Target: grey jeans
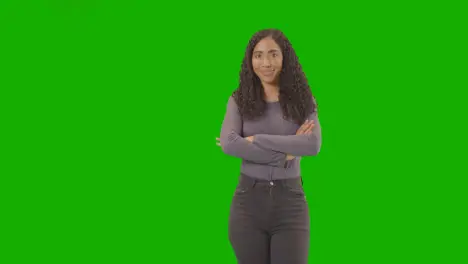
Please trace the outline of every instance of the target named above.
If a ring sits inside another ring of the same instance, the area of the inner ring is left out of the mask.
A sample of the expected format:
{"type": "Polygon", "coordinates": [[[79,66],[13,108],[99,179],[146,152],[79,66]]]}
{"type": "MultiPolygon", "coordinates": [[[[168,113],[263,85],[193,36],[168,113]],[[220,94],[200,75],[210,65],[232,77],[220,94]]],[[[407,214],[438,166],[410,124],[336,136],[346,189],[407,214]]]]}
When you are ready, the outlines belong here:
{"type": "Polygon", "coordinates": [[[245,175],[241,175],[239,183],[235,191],[231,206],[229,220],[229,239],[239,264],[307,264],[310,233],[310,224],[309,211],[304,192],[301,178],[282,180],[267,181],[254,179],[245,175]]]}

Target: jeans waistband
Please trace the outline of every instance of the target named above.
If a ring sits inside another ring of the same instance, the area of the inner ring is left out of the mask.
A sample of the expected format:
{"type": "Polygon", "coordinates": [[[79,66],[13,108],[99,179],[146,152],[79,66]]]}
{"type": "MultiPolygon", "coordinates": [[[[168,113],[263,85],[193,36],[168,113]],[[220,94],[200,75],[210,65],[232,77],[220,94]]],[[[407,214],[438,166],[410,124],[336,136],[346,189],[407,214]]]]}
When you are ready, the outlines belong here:
{"type": "Polygon", "coordinates": [[[249,187],[253,187],[256,185],[260,185],[279,186],[294,187],[298,187],[303,185],[303,182],[302,177],[290,178],[288,179],[270,180],[257,179],[246,175],[241,173],[239,180],[239,184],[243,186],[249,187]]]}
{"type": "Polygon", "coordinates": [[[287,168],[271,166],[263,164],[259,164],[250,162],[243,160],[241,169],[240,173],[254,177],[257,175],[270,175],[271,179],[281,179],[296,178],[301,176],[301,172],[299,162],[295,161],[291,166],[287,168]]]}

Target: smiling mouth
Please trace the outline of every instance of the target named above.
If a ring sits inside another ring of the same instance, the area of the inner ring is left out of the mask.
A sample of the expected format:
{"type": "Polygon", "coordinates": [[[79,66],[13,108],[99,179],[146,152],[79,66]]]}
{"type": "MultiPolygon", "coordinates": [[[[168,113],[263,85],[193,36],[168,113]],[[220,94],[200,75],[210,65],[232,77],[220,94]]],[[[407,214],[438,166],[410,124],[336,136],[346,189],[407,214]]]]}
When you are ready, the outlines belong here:
{"type": "Polygon", "coordinates": [[[276,70],[274,70],[270,71],[262,72],[263,75],[268,76],[272,76],[275,71],[276,70]]]}

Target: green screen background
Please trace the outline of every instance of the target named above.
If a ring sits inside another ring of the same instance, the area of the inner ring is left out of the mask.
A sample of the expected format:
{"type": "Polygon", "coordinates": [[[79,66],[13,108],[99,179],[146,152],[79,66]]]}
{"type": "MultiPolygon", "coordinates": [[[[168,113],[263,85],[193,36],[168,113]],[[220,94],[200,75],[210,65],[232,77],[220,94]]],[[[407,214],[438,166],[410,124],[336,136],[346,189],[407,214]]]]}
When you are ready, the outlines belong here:
{"type": "Polygon", "coordinates": [[[450,113],[463,110],[462,97],[451,91],[466,86],[455,79],[466,63],[456,49],[463,46],[457,26],[461,19],[457,6],[441,5],[364,2],[329,3],[263,2],[163,3],[135,1],[1,1],[0,16],[2,69],[0,81],[3,131],[2,149],[5,153],[1,168],[2,217],[0,263],[237,263],[227,238],[227,223],[230,204],[239,173],[240,160],[223,154],[214,142],[219,133],[228,98],[237,85],[240,66],[248,40],[255,31],[269,27],[279,28],[289,37],[299,57],[318,103],[324,143],[319,156],[304,158],[302,164],[304,184],[311,211],[312,233],[309,263],[323,264],[340,263],[466,263],[466,190],[459,162],[464,161],[462,142],[457,136],[464,135],[462,118],[450,113]]]}

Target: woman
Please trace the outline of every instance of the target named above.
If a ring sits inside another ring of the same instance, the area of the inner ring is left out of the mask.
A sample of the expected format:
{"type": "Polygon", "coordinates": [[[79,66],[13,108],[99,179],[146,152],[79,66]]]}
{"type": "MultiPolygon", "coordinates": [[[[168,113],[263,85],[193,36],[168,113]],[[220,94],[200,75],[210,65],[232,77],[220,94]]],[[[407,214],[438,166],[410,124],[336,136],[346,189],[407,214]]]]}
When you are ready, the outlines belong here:
{"type": "Polygon", "coordinates": [[[296,55],[288,39],[278,30],[269,29],[260,31],[253,36],[248,45],[240,74],[240,83],[238,88],[229,99],[218,145],[222,147],[224,153],[242,159],[241,175],[233,198],[229,220],[229,238],[239,264],[307,264],[309,241],[309,212],[304,193],[300,169],[301,156],[313,156],[318,154],[321,146],[321,131],[317,115],[316,104],[296,55]]]}

